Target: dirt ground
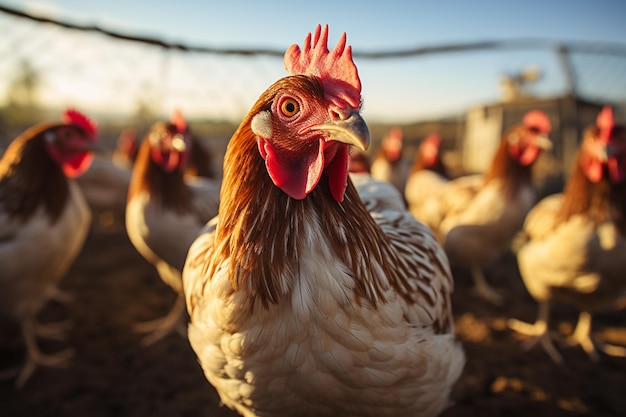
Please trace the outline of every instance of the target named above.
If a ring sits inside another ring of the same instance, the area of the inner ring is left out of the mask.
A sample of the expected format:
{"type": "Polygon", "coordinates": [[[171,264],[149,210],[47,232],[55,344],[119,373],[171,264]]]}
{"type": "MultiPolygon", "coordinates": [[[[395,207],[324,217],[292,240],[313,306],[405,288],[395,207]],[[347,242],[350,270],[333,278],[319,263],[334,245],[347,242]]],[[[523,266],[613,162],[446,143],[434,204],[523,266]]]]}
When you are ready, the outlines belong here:
{"type": "MultiPolygon", "coordinates": [[[[42,311],[41,322],[71,319],[73,326],[65,342],[46,341],[40,344],[46,353],[70,347],[76,352],[68,369],[39,369],[21,391],[14,389],[12,380],[0,381],[0,417],[119,417],[236,416],[234,412],[220,406],[218,396],[206,381],[186,340],[175,333],[147,348],[140,346],[140,337],[131,330],[132,323],[156,318],[168,311],[175,297],[172,291],[162,284],[153,268],[135,252],[122,229],[93,232],[62,286],[75,297],[72,303],[64,305],[53,302],[42,311]]],[[[513,317],[530,321],[535,319],[536,306],[523,287],[513,257],[508,257],[487,272],[494,285],[506,291],[507,306],[499,308],[488,305],[469,294],[470,280],[462,271],[458,271],[454,305],[458,333],[465,346],[468,362],[454,394],[455,404],[444,413],[444,417],[485,416],[626,416],[626,359],[603,357],[599,363],[593,363],[580,348],[561,349],[567,364],[564,368],[554,364],[539,347],[525,352],[520,343],[524,340],[505,328],[507,318],[513,317]]],[[[595,318],[595,333],[603,340],[626,344],[626,310],[595,318]]],[[[1,339],[0,369],[20,364],[23,355],[21,348],[1,339]]],[[[576,311],[560,308],[553,314],[561,333],[571,332],[576,316],[576,311]]]]}

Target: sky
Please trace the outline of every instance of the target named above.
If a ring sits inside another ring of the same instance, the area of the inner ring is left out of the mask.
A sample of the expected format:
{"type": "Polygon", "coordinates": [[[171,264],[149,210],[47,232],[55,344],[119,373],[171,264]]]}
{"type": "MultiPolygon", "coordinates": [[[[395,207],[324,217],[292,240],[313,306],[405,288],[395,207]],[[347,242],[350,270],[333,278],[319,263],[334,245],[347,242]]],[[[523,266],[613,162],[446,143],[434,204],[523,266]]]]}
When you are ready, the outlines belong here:
{"type": "MultiPolygon", "coordinates": [[[[387,51],[456,43],[527,38],[563,41],[593,41],[626,44],[626,2],[619,0],[544,0],[398,1],[275,1],[177,1],[114,0],[100,1],[78,0],[0,0],[0,4],[31,13],[81,24],[94,24],[116,31],[194,45],[237,48],[254,47],[285,49],[293,43],[301,44],[307,32],[312,31],[318,23],[328,23],[330,28],[329,44],[333,44],[344,31],[355,52],[387,51]]],[[[564,88],[554,54],[544,51],[508,51],[497,54],[465,53],[376,61],[355,58],[363,86],[364,114],[379,120],[405,121],[459,110],[485,100],[497,100],[497,80],[504,73],[518,72],[526,66],[538,66],[544,74],[541,81],[544,92],[555,93],[564,88]]],[[[243,101],[254,100],[262,91],[262,87],[254,85],[249,93],[243,101]]],[[[286,75],[277,64],[276,77],[286,75]]]]}

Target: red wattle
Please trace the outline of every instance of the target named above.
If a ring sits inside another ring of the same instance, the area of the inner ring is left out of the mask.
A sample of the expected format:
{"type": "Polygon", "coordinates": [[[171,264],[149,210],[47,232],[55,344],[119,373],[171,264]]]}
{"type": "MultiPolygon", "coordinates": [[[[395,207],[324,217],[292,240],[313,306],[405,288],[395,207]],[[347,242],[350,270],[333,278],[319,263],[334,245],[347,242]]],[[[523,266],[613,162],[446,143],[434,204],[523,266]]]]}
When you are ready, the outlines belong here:
{"type": "Polygon", "coordinates": [[[583,169],[585,173],[589,180],[595,183],[599,182],[602,177],[602,162],[594,160],[590,160],[583,163],[583,169]]]}
{"type": "Polygon", "coordinates": [[[519,158],[519,162],[524,166],[528,166],[535,162],[539,154],[540,149],[538,147],[534,146],[529,146],[524,150],[519,158]]]}
{"type": "Polygon", "coordinates": [[[61,165],[62,169],[65,175],[69,178],[76,178],[83,174],[90,166],[94,158],[93,154],[86,152],[83,152],[75,154],[71,156],[64,156],[61,165]]]}
{"type": "Polygon", "coordinates": [[[323,142],[320,140],[317,152],[309,155],[303,160],[291,161],[281,156],[269,141],[259,137],[258,142],[259,151],[265,162],[268,173],[274,184],[291,197],[298,200],[304,199],[315,187],[319,183],[324,166],[324,161],[323,142]]]}
{"type": "Polygon", "coordinates": [[[172,172],[180,166],[181,158],[180,153],[176,151],[171,151],[165,154],[159,150],[153,148],[152,153],[152,157],[153,161],[161,167],[164,171],[168,173],[172,172]]]}
{"type": "Polygon", "coordinates": [[[331,194],[337,202],[342,202],[344,198],[345,190],[347,186],[349,158],[349,146],[340,146],[335,155],[335,156],[326,168],[326,170],[329,180],[329,186],[331,194]]]}
{"type": "Polygon", "coordinates": [[[626,177],[626,171],[623,167],[623,164],[620,165],[618,158],[614,157],[610,157],[608,161],[608,166],[609,174],[614,182],[619,182],[623,181],[626,177]]]}

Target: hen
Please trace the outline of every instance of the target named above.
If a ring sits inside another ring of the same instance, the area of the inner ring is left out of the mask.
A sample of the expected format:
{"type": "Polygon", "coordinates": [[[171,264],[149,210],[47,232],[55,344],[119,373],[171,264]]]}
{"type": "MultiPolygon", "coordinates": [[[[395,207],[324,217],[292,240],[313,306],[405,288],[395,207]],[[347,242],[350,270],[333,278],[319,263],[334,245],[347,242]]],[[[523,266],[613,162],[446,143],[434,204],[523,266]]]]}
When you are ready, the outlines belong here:
{"type": "Polygon", "coordinates": [[[131,169],[115,162],[111,154],[97,154],[88,170],[76,180],[94,216],[94,231],[123,231],[124,223],[124,214],[127,194],[131,176],[131,169]]]}
{"type": "Polygon", "coordinates": [[[446,256],[430,231],[394,202],[387,202],[368,186],[362,200],[348,176],[348,155],[351,144],[365,150],[369,142],[369,131],[360,114],[361,84],[344,33],[332,51],[327,50],[328,26],[317,26],[314,35],[308,34],[301,49],[295,44],[285,53],[285,66],[290,75],[277,81],[260,96],[231,139],[226,152],[219,215],[207,225],[205,232],[192,244],[182,275],[190,323],[187,335],[209,381],[216,388],[224,404],[245,416],[435,416],[448,405],[451,387],[462,371],[465,355],[453,332],[450,296],[453,284],[446,256]]]}
{"type": "Polygon", "coordinates": [[[63,116],[63,122],[40,123],[26,130],[11,143],[0,161],[0,266],[0,314],[16,319],[20,324],[27,355],[26,363],[19,374],[16,382],[17,386],[23,386],[38,366],[64,367],[71,356],[71,350],[46,355],[38,347],[37,336],[63,338],[63,326],[51,324],[41,325],[37,320],[37,315],[46,302],[60,294],[57,286],[66,273],[81,249],[90,226],[91,214],[78,186],[74,180],[88,168],[92,160],[97,138],[95,125],[85,116],[74,110],[67,110],[63,116]]]}
{"type": "Polygon", "coordinates": [[[441,137],[436,134],[431,134],[424,139],[419,147],[408,177],[404,192],[404,195],[408,205],[409,210],[418,220],[428,224],[434,224],[439,217],[439,201],[449,182],[449,176],[440,156],[441,137]]]}
{"type": "Polygon", "coordinates": [[[132,167],[136,158],[138,149],[137,138],[137,132],[131,128],[127,128],[121,131],[111,158],[114,163],[121,168],[133,169],[132,167]]]}
{"type": "Polygon", "coordinates": [[[502,304],[502,296],[489,285],[484,276],[483,269],[499,259],[510,247],[513,239],[522,226],[526,215],[536,201],[536,190],[532,183],[531,168],[542,149],[551,149],[551,143],[547,136],[550,130],[550,121],[543,112],[535,110],[527,113],[521,123],[510,128],[504,134],[499,147],[494,156],[490,167],[484,175],[471,175],[458,178],[450,182],[440,197],[435,215],[422,219],[435,233],[443,244],[451,264],[468,268],[474,280],[476,294],[496,304],[502,304]]]}
{"type": "Polygon", "coordinates": [[[191,244],[207,221],[216,215],[219,203],[219,189],[220,185],[217,181],[196,177],[185,177],[189,153],[191,149],[191,139],[186,133],[187,129],[186,122],[180,113],[174,113],[171,123],[158,122],[152,126],[141,144],[133,169],[131,182],[128,193],[126,209],[126,226],[128,235],[133,245],[143,257],[155,266],[161,279],[178,294],[175,304],[166,316],[151,322],[139,324],[136,330],[150,334],[142,341],[146,345],[151,344],[170,333],[179,324],[183,324],[185,304],[182,288],[181,274],[187,253],[191,244]]]}
{"type": "Polygon", "coordinates": [[[401,129],[397,127],[390,130],[386,136],[382,139],[380,148],[372,160],[371,169],[371,173],[373,178],[393,184],[400,192],[404,191],[409,166],[403,157],[403,133],[401,129]]]}
{"type": "Polygon", "coordinates": [[[561,356],[553,345],[548,330],[550,305],[554,303],[565,303],[576,307],[581,313],[571,340],[579,344],[594,359],[598,358],[595,345],[624,357],[626,349],[599,344],[593,341],[591,335],[591,318],[593,313],[612,310],[620,297],[626,296],[626,280],[624,276],[626,269],[626,129],[622,126],[615,126],[611,107],[605,107],[598,117],[596,126],[592,126],[585,131],[578,153],[577,159],[563,193],[546,197],[529,213],[524,226],[525,242],[517,254],[520,271],[527,289],[539,304],[539,316],[533,326],[513,319],[508,323],[516,331],[533,336],[532,342],[539,341],[554,360],[561,363],[561,356]]]}

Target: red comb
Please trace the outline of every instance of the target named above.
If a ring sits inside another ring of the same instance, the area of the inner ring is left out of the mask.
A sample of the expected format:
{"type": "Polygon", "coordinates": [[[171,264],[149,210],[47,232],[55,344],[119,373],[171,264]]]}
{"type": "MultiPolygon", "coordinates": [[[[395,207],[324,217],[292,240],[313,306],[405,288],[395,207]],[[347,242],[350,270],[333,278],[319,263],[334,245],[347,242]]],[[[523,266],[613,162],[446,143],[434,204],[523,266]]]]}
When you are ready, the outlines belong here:
{"type": "Polygon", "coordinates": [[[424,144],[429,143],[427,144],[431,144],[434,146],[439,147],[441,142],[441,136],[438,134],[435,133],[428,135],[423,141],[424,144]]]}
{"type": "Polygon", "coordinates": [[[353,61],[351,45],[346,47],[346,35],[344,31],[333,50],[329,51],[327,46],[328,42],[328,24],[322,28],[318,23],[313,38],[309,32],[304,41],[302,49],[296,44],[289,47],[284,55],[284,65],[286,70],[293,75],[301,74],[319,77],[325,88],[327,97],[336,105],[343,107],[342,102],[347,102],[352,108],[358,108],[360,104],[361,85],[357,69],[353,61]]]}
{"type": "Polygon", "coordinates": [[[71,124],[78,126],[84,130],[89,138],[94,139],[96,136],[97,130],[96,123],[82,113],[74,109],[68,109],[62,114],[62,119],[64,123],[71,124]]]}
{"type": "Polygon", "coordinates": [[[171,123],[175,125],[179,133],[184,133],[187,129],[187,124],[185,119],[180,110],[176,109],[175,109],[171,116],[171,120],[170,118],[171,123]]]}
{"type": "Polygon", "coordinates": [[[551,125],[549,120],[547,116],[543,111],[537,110],[531,110],[524,116],[523,123],[526,126],[530,128],[534,128],[545,134],[549,133],[551,129],[551,125]]]}
{"type": "Polygon", "coordinates": [[[612,107],[607,105],[603,107],[602,111],[599,114],[596,121],[596,124],[600,131],[599,135],[601,140],[606,143],[608,143],[610,139],[612,131],[615,125],[615,122],[613,114],[612,107]]]}

